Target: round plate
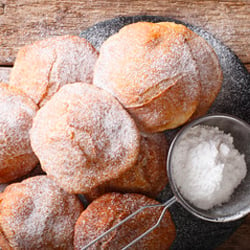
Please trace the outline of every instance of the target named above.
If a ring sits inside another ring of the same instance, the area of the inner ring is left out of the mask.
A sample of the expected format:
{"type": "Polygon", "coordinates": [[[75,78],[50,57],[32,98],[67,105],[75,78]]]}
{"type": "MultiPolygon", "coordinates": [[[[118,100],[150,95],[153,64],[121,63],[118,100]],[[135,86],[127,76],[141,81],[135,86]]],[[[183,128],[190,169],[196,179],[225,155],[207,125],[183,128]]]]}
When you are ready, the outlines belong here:
{"type": "MultiPolygon", "coordinates": [[[[216,39],[209,33],[198,27],[180,21],[165,17],[151,16],[131,16],[129,17],[118,17],[113,19],[98,23],[82,32],[80,36],[85,38],[93,44],[98,50],[104,41],[111,35],[119,31],[125,25],[141,21],[156,22],[169,21],[183,24],[204,38],[214,49],[219,59],[223,72],[224,78],[222,88],[220,92],[208,113],[225,113],[235,115],[249,123],[250,123],[250,76],[247,70],[235,54],[231,50],[216,39]]],[[[175,204],[169,209],[176,226],[177,232],[177,236],[175,241],[171,248],[177,250],[198,249],[213,249],[227,239],[238,227],[241,224],[242,220],[226,223],[215,223],[203,221],[186,212],[179,204],[175,204]]],[[[158,200],[162,202],[170,198],[172,194],[168,185],[163,192],[159,195],[158,200]]],[[[170,132],[165,132],[169,140],[174,136],[177,130],[173,130],[170,132]]]]}

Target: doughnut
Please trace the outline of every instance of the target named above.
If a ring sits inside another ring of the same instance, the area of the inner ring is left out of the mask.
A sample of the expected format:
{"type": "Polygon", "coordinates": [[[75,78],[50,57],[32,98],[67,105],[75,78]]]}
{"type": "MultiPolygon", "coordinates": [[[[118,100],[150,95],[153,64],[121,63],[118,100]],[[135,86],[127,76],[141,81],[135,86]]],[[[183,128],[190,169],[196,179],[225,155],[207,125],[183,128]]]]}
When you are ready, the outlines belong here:
{"type": "Polygon", "coordinates": [[[107,91],[116,97],[132,115],[141,131],[150,133],[157,132],[177,127],[186,122],[192,115],[199,105],[201,92],[201,81],[197,64],[193,58],[192,53],[188,45],[188,41],[194,38],[194,33],[184,26],[173,23],[169,23],[161,24],[145,22],[140,22],[124,26],[120,31],[107,39],[100,48],[100,54],[95,66],[93,84],[107,91]]]}
{"type": "Polygon", "coordinates": [[[76,196],[68,194],[62,189],[57,186],[52,180],[45,176],[36,176],[25,180],[22,182],[9,185],[2,194],[0,192],[0,249],[24,249],[28,250],[41,249],[47,250],[58,249],[73,250],[73,240],[74,226],[81,213],[83,210],[83,206],[76,196]]]}
{"type": "Polygon", "coordinates": [[[118,178],[122,174],[133,166],[136,162],[139,154],[140,144],[140,134],[133,120],[127,112],[117,100],[105,91],[100,89],[93,85],[82,83],[75,83],[63,86],[37,113],[30,132],[32,148],[38,157],[40,161],[42,169],[61,187],[70,193],[86,193],[110,179],[118,178]]]}
{"type": "Polygon", "coordinates": [[[98,53],[91,44],[84,39],[76,36],[67,35],[63,36],[52,37],[44,40],[34,42],[33,44],[22,47],[18,52],[15,63],[10,76],[10,84],[20,89],[34,100],[35,103],[40,107],[44,105],[51,97],[56,92],[64,85],[68,83],[73,83],[78,81],[82,81],[88,83],[92,83],[94,65],[98,56],[98,53]]]}
{"type": "Polygon", "coordinates": [[[166,186],[167,182],[166,163],[166,159],[168,148],[165,136],[166,135],[158,133],[156,134],[151,134],[147,135],[145,134],[141,136],[140,151],[138,159],[136,164],[130,169],[117,178],[109,181],[99,186],[90,192],[83,195],[90,201],[95,199],[105,193],[113,192],[132,193],[141,193],[150,197],[155,198],[162,189],[166,186]]]}
{"type": "Polygon", "coordinates": [[[206,114],[212,104],[217,96],[221,88],[223,81],[223,74],[218,58],[213,49],[206,41],[206,40],[199,36],[193,32],[194,38],[188,42],[188,44],[192,52],[193,58],[196,60],[200,75],[201,81],[201,93],[200,102],[196,110],[190,119],[194,119],[206,114]]]}
{"type": "MultiPolygon", "coordinates": [[[[101,234],[116,224],[141,207],[146,205],[159,204],[157,201],[140,194],[128,194],[110,193],[102,196],[92,202],[82,213],[76,223],[74,235],[74,249],[79,250],[89,243],[101,234]]],[[[156,223],[161,213],[162,208],[153,208],[144,210],[128,221],[87,249],[105,249],[114,250],[121,249],[156,223]]],[[[169,249],[175,238],[176,234],[174,223],[172,221],[170,213],[167,210],[159,226],[143,238],[133,245],[131,249],[163,250],[169,249]]]]}
{"type": "Polygon", "coordinates": [[[0,83],[0,184],[9,182],[27,174],[38,164],[38,160],[33,151],[30,144],[29,131],[32,125],[33,118],[35,115],[38,109],[37,105],[29,98],[18,90],[4,83],[0,83]]]}

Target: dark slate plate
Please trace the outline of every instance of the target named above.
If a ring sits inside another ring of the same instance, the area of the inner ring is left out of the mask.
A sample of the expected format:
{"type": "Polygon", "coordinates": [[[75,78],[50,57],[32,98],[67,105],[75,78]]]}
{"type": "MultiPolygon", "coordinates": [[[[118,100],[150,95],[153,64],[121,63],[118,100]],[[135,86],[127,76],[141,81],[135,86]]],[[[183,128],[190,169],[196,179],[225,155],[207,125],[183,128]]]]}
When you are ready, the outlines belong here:
{"type": "MultiPolygon", "coordinates": [[[[250,124],[250,76],[247,70],[238,58],[231,50],[216,39],[209,33],[200,28],[180,21],[165,17],[149,16],[133,16],[131,17],[118,17],[113,19],[98,23],[91,27],[83,31],[80,35],[88,40],[98,49],[105,40],[111,35],[117,32],[124,26],[128,24],[140,21],[158,22],[165,21],[172,21],[185,25],[208,41],[212,46],[217,54],[223,71],[224,79],[222,88],[214,103],[208,113],[226,113],[236,115],[250,124]]],[[[177,229],[177,237],[171,249],[176,250],[186,250],[190,249],[194,250],[198,249],[206,250],[215,248],[224,241],[238,228],[242,221],[240,220],[228,223],[215,223],[203,221],[186,212],[179,204],[175,204],[169,209],[171,213],[177,229]]],[[[159,195],[158,200],[163,202],[173,195],[168,185],[163,192],[159,195]]],[[[176,133],[176,129],[166,134],[169,139],[176,133]]]]}

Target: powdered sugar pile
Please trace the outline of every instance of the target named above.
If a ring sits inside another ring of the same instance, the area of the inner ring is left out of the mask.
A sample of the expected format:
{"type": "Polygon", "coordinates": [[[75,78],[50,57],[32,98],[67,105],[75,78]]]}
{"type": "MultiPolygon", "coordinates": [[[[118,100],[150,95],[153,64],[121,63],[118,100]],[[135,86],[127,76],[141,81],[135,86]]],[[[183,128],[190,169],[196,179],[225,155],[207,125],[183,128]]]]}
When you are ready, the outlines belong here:
{"type": "Polygon", "coordinates": [[[202,209],[209,209],[224,202],[228,201],[235,188],[240,184],[242,180],[246,175],[246,164],[244,159],[244,155],[241,155],[238,150],[234,148],[232,136],[223,132],[216,127],[204,126],[199,125],[190,129],[183,137],[177,146],[173,156],[173,175],[176,182],[177,186],[184,197],[196,206],[202,209]]]}

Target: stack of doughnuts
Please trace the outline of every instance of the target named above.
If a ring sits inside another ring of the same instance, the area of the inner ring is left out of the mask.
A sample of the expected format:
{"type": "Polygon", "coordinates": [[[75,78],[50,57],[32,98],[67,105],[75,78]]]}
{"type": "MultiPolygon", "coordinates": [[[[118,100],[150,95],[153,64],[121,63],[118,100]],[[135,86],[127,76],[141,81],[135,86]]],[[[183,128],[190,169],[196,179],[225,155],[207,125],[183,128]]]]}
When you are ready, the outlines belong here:
{"type": "MultiPolygon", "coordinates": [[[[11,75],[9,85],[0,83],[0,139],[1,143],[0,160],[0,184],[13,182],[0,195],[0,249],[81,249],[92,240],[141,207],[146,205],[159,204],[155,199],[167,184],[166,162],[168,143],[162,131],[178,127],[190,120],[206,113],[221,88],[222,74],[217,56],[205,40],[184,26],[170,22],[158,23],[140,22],[126,26],[105,41],[100,49],[100,53],[85,39],[73,36],[56,37],[36,42],[21,49],[18,54],[11,75]],[[26,175],[39,163],[46,174],[26,179],[26,175]],[[90,205],[85,210],[76,194],[84,195],[90,205]],[[15,182],[20,177],[25,179],[21,182],[15,182]]],[[[155,223],[160,215],[162,208],[156,208],[152,214],[152,209],[143,212],[95,244],[91,249],[121,249],[155,223]]],[[[169,249],[175,238],[176,231],[169,212],[167,212],[158,228],[134,245],[132,249],[169,249]]]]}

